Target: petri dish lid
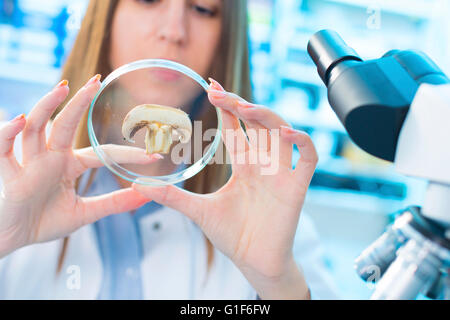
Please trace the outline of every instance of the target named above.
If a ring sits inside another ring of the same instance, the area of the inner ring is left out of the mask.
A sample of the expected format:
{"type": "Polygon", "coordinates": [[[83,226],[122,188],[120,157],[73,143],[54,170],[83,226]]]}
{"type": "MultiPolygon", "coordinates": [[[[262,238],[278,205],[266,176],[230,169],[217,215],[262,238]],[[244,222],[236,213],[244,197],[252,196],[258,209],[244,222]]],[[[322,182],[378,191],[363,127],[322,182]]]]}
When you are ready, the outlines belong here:
{"type": "Polygon", "coordinates": [[[88,117],[88,133],[90,142],[99,159],[111,172],[128,181],[150,186],[160,186],[179,183],[196,175],[212,160],[220,144],[222,125],[219,109],[211,105],[207,97],[208,83],[199,75],[188,67],[173,61],[161,59],[147,59],[133,62],[114,70],[103,82],[90,107],[88,117]],[[116,162],[110,147],[114,148],[123,146],[140,149],[147,154],[160,154],[165,158],[148,164],[125,164],[116,162]]]}

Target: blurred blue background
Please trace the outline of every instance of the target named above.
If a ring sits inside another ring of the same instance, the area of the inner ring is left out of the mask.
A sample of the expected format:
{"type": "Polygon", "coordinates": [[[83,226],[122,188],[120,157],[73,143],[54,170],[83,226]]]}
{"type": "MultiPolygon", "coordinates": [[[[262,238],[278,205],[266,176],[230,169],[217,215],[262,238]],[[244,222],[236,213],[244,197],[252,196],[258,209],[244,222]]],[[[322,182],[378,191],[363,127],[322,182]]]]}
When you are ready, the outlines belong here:
{"type": "MultiPolygon", "coordinates": [[[[421,204],[426,181],[401,176],[395,173],[391,164],[376,159],[360,151],[349,139],[327,102],[325,89],[306,51],[307,43],[311,35],[321,29],[330,28],[339,32],[350,46],[366,59],[379,57],[391,49],[419,49],[426,53],[450,76],[450,1],[446,0],[249,0],[252,78],[256,102],[270,106],[295,126],[310,133],[319,152],[320,161],[305,203],[305,211],[313,218],[327,254],[327,263],[343,298],[353,299],[370,297],[371,289],[358,278],[353,269],[353,259],[366,247],[381,234],[387,224],[392,221],[392,213],[410,204],[421,204]]],[[[0,0],[0,120],[7,120],[21,113],[27,113],[37,100],[58,82],[61,67],[77,33],[88,0],[0,0]]]]}

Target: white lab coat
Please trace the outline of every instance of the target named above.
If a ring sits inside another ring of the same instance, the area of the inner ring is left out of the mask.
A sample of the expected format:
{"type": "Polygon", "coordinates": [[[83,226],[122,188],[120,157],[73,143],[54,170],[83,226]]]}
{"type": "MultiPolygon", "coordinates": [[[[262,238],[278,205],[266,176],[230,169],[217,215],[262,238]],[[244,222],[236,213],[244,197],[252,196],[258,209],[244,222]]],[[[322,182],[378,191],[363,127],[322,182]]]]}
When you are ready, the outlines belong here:
{"type": "MultiPolygon", "coordinates": [[[[164,208],[140,219],[139,226],[142,237],[144,256],[140,266],[144,299],[255,299],[257,294],[245,278],[230,260],[219,251],[215,249],[215,259],[207,277],[206,247],[204,237],[200,229],[180,213],[169,208],[164,208]],[[156,222],[160,224],[160,229],[152,228],[156,222]]],[[[62,239],[41,244],[37,244],[20,249],[0,260],[0,299],[97,299],[102,279],[102,263],[93,225],[88,225],[71,234],[62,272],[56,276],[57,259],[62,245],[62,239]]],[[[301,218],[294,246],[296,259],[302,268],[314,298],[323,299],[333,299],[337,297],[331,279],[324,266],[322,252],[309,218],[305,215],[301,218]]],[[[133,277],[138,270],[127,270],[127,277],[133,277]]]]}
{"type": "MultiPolygon", "coordinates": [[[[184,215],[170,208],[164,207],[139,219],[139,227],[142,238],[143,256],[140,267],[144,299],[255,299],[257,294],[247,280],[230,260],[215,248],[213,264],[207,275],[207,252],[204,236],[200,229],[184,215]],[[160,229],[154,228],[155,223],[160,225],[160,229]]],[[[62,270],[57,276],[56,270],[58,257],[63,243],[62,239],[21,248],[0,260],[0,299],[97,299],[100,290],[102,278],[102,262],[93,225],[87,225],[71,234],[62,270]]],[[[303,212],[294,242],[294,252],[297,262],[302,268],[314,299],[333,299],[337,297],[333,281],[324,264],[323,255],[316,232],[310,218],[303,212]]],[[[134,277],[138,271],[131,268],[127,271],[127,277],[134,277]]]]}

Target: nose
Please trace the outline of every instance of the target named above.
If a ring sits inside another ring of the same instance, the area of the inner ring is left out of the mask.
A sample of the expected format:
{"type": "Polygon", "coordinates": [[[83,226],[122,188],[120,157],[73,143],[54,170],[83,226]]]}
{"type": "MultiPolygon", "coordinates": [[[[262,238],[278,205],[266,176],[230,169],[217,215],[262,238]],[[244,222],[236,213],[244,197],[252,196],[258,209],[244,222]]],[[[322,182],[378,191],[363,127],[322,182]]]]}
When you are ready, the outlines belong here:
{"type": "Polygon", "coordinates": [[[166,10],[167,14],[161,20],[162,22],[158,33],[161,40],[176,44],[181,45],[185,43],[187,39],[187,24],[186,9],[183,1],[175,0],[177,1],[168,1],[169,5],[166,10]]]}

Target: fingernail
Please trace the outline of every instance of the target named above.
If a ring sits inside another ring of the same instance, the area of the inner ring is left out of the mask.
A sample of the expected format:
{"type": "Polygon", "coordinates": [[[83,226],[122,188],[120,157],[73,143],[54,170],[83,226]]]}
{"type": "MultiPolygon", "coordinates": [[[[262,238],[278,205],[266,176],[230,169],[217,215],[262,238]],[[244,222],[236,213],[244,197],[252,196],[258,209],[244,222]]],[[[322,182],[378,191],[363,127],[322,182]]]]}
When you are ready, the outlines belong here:
{"type": "Polygon", "coordinates": [[[255,108],[255,106],[246,102],[240,101],[238,101],[237,104],[239,108],[246,109],[250,109],[255,108]]]}
{"type": "Polygon", "coordinates": [[[227,95],[227,93],[222,91],[213,90],[209,90],[208,92],[211,96],[212,97],[216,99],[222,99],[226,97],[227,95]]]}
{"type": "Polygon", "coordinates": [[[209,80],[211,84],[209,85],[212,87],[213,87],[217,90],[221,91],[225,91],[223,87],[221,86],[219,82],[210,77],[209,80]]]}
{"type": "Polygon", "coordinates": [[[102,75],[98,74],[96,75],[87,82],[86,87],[87,87],[99,81],[100,81],[101,77],[101,76],[102,75]]]}
{"type": "Polygon", "coordinates": [[[68,86],[68,80],[63,80],[54,88],[59,88],[68,86]]]}
{"type": "Polygon", "coordinates": [[[298,132],[294,129],[290,127],[284,126],[280,126],[280,127],[284,132],[288,134],[293,134],[298,132]]]}
{"type": "Polygon", "coordinates": [[[16,122],[21,120],[25,118],[25,114],[20,114],[22,115],[19,115],[12,120],[10,121],[12,122],[16,122]]]}
{"type": "Polygon", "coordinates": [[[160,154],[152,154],[151,157],[157,160],[161,160],[165,158],[160,154]]]}

